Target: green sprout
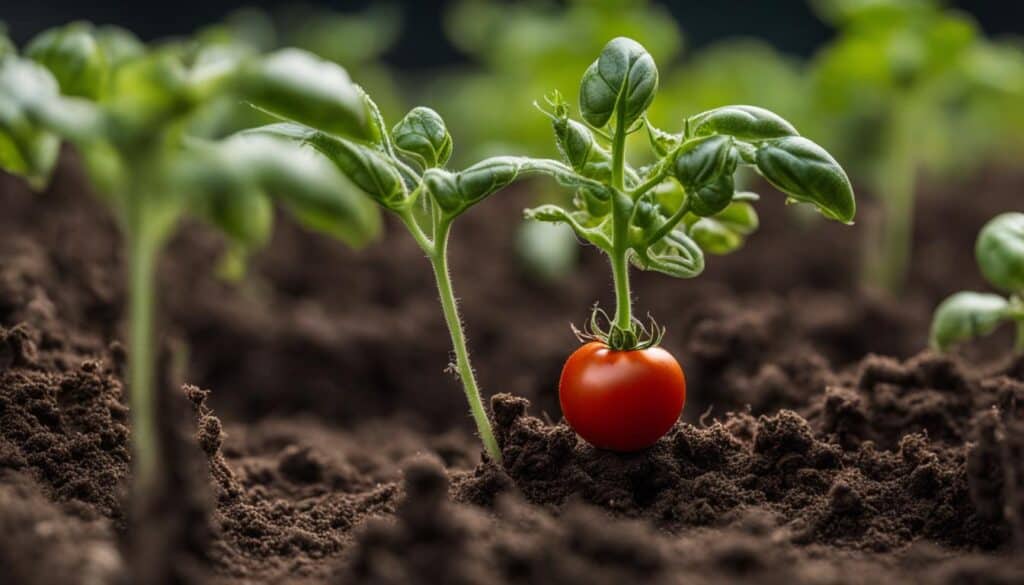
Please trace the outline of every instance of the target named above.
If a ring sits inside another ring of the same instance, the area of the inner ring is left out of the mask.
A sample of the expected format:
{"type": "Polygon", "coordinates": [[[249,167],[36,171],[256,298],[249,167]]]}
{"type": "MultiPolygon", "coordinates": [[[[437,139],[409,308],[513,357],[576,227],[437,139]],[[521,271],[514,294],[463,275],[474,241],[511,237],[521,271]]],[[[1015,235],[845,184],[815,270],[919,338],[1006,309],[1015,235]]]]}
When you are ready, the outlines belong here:
{"type": "Polygon", "coordinates": [[[932,347],[940,351],[946,351],[954,344],[992,333],[1003,323],[1016,323],[1015,353],[1024,353],[1024,214],[1016,212],[1002,214],[989,221],[979,233],[975,248],[975,257],[984,278],[994,287],[1002,291],[1006,296],[991,293],[961,292],[954,294],[941,303],[935,313],[931,327],[930,340],[932,347]]]}
{"type": "Polygon", "coordinates": [[[723,254],[739,248],[747,235],[757,228],[757,216],[751,204],[758,197],[751,193],[736,193],[734,174],[741,165],[752,167],[793,202],[810,203],[828,218],[850,224],[857,209],[852,188],[842,168],[823,148],[798,134],[791,124],[772,112],[753,106],[725,106],[686,118],[681,133],[668,133],[647,122],[645,115],[658,90],[658,72],[653,58],[638,42],[622,37],[610,41],[583,75],[580,87],[581,122],[569,118],[569,107],[556,92],[548,100],[557,144],[570,168],[592,181],[577,189],[572,209],[550,204],[527,210],[528,219],[567,223],[584,240],[601,249],[610,259],[616,296],[616,312],[608,330],[590,332],[617,351],[648,347],[658,342],[662,330],[656,326],[647,329],[633,316],[628,264],[680,278],[692,278],[704,271],[704,253],[723,254]],[[657,162],[636,170],[626,162],[626,136],[645,130],[657,162]]]}
{"type": "Polygon", "coordinates": [[[351,131],[367,131],[366,116],[358,91],[341,68],[299,51],[285,51],[261,58],[232,45],[179,43],[148,49],[127,32],[75,23],[43,33],[29,44],[24,58],[11,51],[0,58],[0,102],[6,139],[19,148],[13,151],[0,147],[2,168],[28,176],[38,186],[44,183],[56,158],[48,149],[61,138],[76,145],[93,185],[116,216],[123,233],[127,260],[129,312],[129,385],[132,425],[134,495],[150,494],[159,471],[161,451],[156,432],[154,308],[156,301],[155,272],[161,251],[181,218],[190,214],[203,219],[224,233],[234,246],[252,250],[268,240],[272,221],[271,196],[278,198],[304,224],[358,245],[373,237],[380,227],[377,212],[326,159],[286,141],[263,137],[236,136],[220,141],[204,135],[204,110],[222,99],[246,99],[270,108],[304,102],[312,112],[297,112],[351,131]],[[30,156],[45,149],[45,157],[30,156]]]}
{"type": "Polygon", "coordinates": [[[982,37],[970,16],[944,8],[940,0],[815,0],[821,15],[840,29],[839,37],[816,57],[812,73],[815,105],[822,135],[833,138],[824,142],[854,164],[853,173],[869,177],[882,208],[880,223],[869,225],[863,256],[863,281],[869,286],[897,295],[902,291],[911,261],[914,205],[917,176],[922,169],[956,175],[978,166],[1015,139],[1019,143],[1019,125],[1013,132],[1004,112],[1018,110],[1004,106],[1024,99],[1024,53],[1010,46],[993,43],[982,37]]]}

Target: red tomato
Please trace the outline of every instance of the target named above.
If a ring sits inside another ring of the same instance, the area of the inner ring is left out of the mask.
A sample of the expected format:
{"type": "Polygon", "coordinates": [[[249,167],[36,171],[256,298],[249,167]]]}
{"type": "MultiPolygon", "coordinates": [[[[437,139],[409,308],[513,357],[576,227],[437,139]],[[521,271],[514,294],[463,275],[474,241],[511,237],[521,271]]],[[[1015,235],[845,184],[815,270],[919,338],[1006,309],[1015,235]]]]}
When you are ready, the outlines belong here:
{"type": "Polygon", "coordinates": [[[602,342],[588,342],[574,352],[565,363],[559,383],[559,397],[563,414],[573,429],[584,439],[596,447],[622,452],[635,451],[651,446],[675,424],[685,403],[686,383],[682,368],[672,355],[659,347],[629,351],[613,351],[602,342]]]}

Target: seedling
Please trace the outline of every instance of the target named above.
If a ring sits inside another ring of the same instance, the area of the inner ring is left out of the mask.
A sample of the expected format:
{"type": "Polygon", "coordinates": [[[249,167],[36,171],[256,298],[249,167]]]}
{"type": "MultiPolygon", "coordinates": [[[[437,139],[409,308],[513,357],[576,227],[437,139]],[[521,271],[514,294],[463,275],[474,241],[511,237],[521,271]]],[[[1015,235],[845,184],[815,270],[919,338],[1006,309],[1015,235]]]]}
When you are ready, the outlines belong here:
{"type": "Polygon", "coordinates": [[[837,40],[817,55],[813,73],[815,104],[822,118],[821,132],[833,138],[826,143],[859,165],[853,172],[869,178],[883,210],[879,222],[869,225],[863,251],[863,281],[869,286],[897,296],[902,290],[911,261],[914,202],[918,173],[923,169],[960,176],[988,160],[993,153],[1005,149],[1006,135],[1019,134],[1007,120],[1015,108],[996,107],[997,115],[986,117],[984,104],[1001,95],[1015,104],[1024,98],[1024,56],[1020,51],[985,40],[970,16],[944,9],[940,0],[816,0],[823,16],[841,30],[837,40]]]}
{"type": "Polygon", "coordinates": [[[979,233],[975,248],[975,257],[982,274],[991,285],[1005,294],[959,292],[949,297],[939,305],[933,318],[930,336],[932,346],[939,351],[946,351],[955,344],[992,333],[1003,323],[1016,323],[1016,340],[1014,348],[1015,353],[1024,353],[1024,214],[1013,212],[999,215],[987,223],[979,233]]]}
{"type": "MultiPolygon", "coordinates": [[[[152,490],[161,451],[155,434],[154,343],[155,268],[164,245],[182,216],[193,214],[220,229],[235,245],[250,249],[267,241],[271,226],[270,196],[277,196],[304,223],[359,245],[377,233],[377,213],[326,159],[286,141],[262,137],[238,137],[216,141],[203,137],[206,108],[222,99],[244,97],[267,106],[296,103],[295,95],[317,107],[305,116],[328,118],[356,131],[366,127],[361,101],[344,101],[357,93],[344,71],[302,52],[281,52],[262,59],[229,45],[172,44],[149,50],[125,32],[77,23],[45,32],[29,44],[24,58],[11,52],[0,58],[0,107],[6,121],[17,121],[18,137],[60,137],[76,144],[93,183],[115,214],[123,231],[128,269],[129,327],[129,385],[132,423],[134,494],[143,497],[152,490]]],[[[52,163],[48,154],[44,165],[26,165],[32,157],[0,158],[3,167],[44,180],[52,163]]]]}
{"type": "Polygon", "coordinates": [[[497,191],[524,176],[537,175],[553,177],[563,185],[603,192],[606,188],[602,183],[578,173],[563,163],[553,160],[511,156],[499,156],[485,159],[460,171],[451,171],[444,168],[452,153],[453,141],[441,116],[427,107],[415,107],[389,131],[372,98],[362,93],[360,98],[370,113],[372,134],[360,136],[343,127],[320,126],[281,110],[274,112],[286,122],[247,131],[242,135],[284,137],[314,149],[331,159],[350,180],[381,206],[395,214],[404,224],[431,264],[455,355],[454,369],[460,379],[481,439],[490,458],[499,463],[501,458],[472,367],[448,267],[448,241],[453,222],[470,208],[497,191]]]}
{"type": "MultiPolygon", "coordinates": [[[[601,249],[610,259],[616,298],[616,311],[605,328],[597,311],[584,338],[604,344],[614,352],[648,351],[659,343],[664,331],[655,323],[645,327],[633,314],[628,265],[681,278],[697,277],[705,267],[705,252],[721,254],[736,250],[757,226],[757,217],[751,204],[758,196],[735,191],[734,174],[740,165],[751,166],[794,202],[810,203],[828,218],[849,224],[856,213],[853,191],[844,171],[824,149],[798,134],[790,123],[770,111],[751,106],[726,106],[688,117],[679,133],[669,133],[650,124],[644,115],[658,91],[658,72],[654,60],[638,42],[622,37],[610,41],[582,76],[579,104],[583,122],[569,118],[569,107],[556,92],[548,100],[547,116],[551,117],[557,144],[570,168],[592,181],[578,187],[572,209],[548,204],[526,211],[526,218],[570,224],[579,237],[601,249]],[[646,130],[656,163],[638,170],[626,163],[626,136],[646,130]]],[[[593,354],[594,371],[567,364],[561,382],[563,413],[578,432],[596,445],[625,451],[643,447],[672,427],[683,402],[657,384],[633,384],[628,377],[648,370],[648,365],[610,364],[603,355],[593,354]],[[601,405],[567,409],[567,394],[582,384],[579,375],[602,388],[593,388],[592,397],[613,396],[601,405]],[[602,382],[609,367],[635,373],[602,382]],[[657,434],[631,426],[662,425],[657,434]],[[663,413],[670,407],[676,411],[666,418],[663,413]]],[[[588,345],[578,351],[592,352],[588,345]]]]}

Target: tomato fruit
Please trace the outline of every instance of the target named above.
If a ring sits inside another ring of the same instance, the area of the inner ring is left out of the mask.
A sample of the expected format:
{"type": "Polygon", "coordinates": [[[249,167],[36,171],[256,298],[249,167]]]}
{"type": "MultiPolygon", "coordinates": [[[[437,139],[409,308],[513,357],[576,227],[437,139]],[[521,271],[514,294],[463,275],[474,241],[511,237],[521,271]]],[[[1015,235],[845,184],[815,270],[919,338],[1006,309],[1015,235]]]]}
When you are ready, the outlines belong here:
{"type": "Polygon", "coordinates": [[[611,349],[602,342],[592,341],[579,348],[566,361],[559,381],[559,396],[562,412],[569,424],[582,438],[596,447],[622,452],[636,451],[651,446],[675,424],[685,403],[686,383],[682,368],[670,353],[659,347],[621,351],[611,349]]]}

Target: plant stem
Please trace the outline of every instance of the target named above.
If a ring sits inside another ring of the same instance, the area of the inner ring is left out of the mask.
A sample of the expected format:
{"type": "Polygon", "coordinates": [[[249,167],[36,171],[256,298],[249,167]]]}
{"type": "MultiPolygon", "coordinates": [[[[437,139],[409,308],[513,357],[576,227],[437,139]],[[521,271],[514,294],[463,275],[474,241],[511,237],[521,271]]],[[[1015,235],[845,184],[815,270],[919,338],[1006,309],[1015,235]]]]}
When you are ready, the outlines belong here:
{"type": "Polygon", "coordinates": [[[629,215],[632,209],[632,199],[624,192],[625,188],[624,172],[626,165],[626,125],[620,110],[616,115],[615,126],[615,134],[612,140],[612,227],[612,248],[608,255],[612,265],[612,278],[615,283],[615,326],[623,331],[631,331],[633,327],[633,298],[629,289],[629,263],[627,259],[629,252],[629,215]]]}
{"type": "Polygon", "coordinates": [[[454,294],[448,267],[447,246],[450,229],[450,221],[440,220],[435,231],[434,250],[429,256],[433,268],[442,307],[456,357],[456,367],[475,422],[481,439],[489,456],[498,464],[502,464],[502,456],[481,398],[474,372],[471,365],[462,324],[454,294]]]}
{"type": "Polygon", "coordinates": [[[883,161],[876,190],[883,203],[882,230],[877,241],[870,242],[865,266],[868,283],[893,295],[899,295],[903,287],[910,260],[913,237],[913,216],[916,168],[917,162],[914,153],[914,121],[915,117],[909,97],[904,96],[894,107],[886,130],[883,161]]]}
{"type": "Polygon", "coordinates": [[[615,326],[624,331],[629,331],[632,327],[631,298],[628,263],[625,252],[621,253],[616,252],[611,255],[611,263],[616,296],[615,326]]]}
{"type": "Polygon", "coordinates": [[[128,366],[134,471],[133,492],[139,496],[149,493],[153,485],[159,453],[155,416],[153,332],[155,262],[157,247],[147,236],[141,225],[135,224],[129,231],[129,265],[130,345],[128,366]]]}

